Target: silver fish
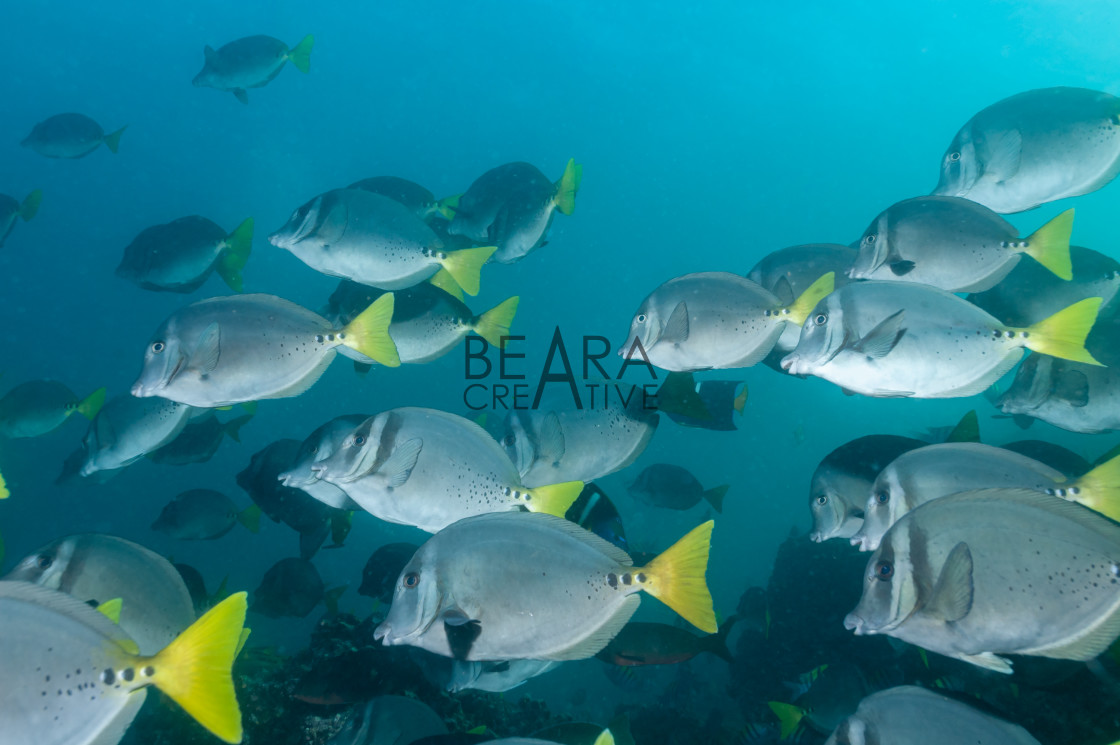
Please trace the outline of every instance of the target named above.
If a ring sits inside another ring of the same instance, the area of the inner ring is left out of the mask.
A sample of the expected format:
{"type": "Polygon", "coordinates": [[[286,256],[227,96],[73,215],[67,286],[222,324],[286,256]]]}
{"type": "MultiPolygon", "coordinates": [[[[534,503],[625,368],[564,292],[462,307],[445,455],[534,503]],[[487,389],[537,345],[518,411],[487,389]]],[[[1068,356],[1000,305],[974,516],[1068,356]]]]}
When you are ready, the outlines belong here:
{"type": "Polygon", "coordinates": [[[215,270],[226,284],[237,293],[243,289],[242,270],[250,254],[254,220],[247,218],[229,235],[218,225],[204,217],[193,215],[144,229],[125,249],[124,255],[116,271],[117,276],[133,282],[144,289],[188,293],[200,288],[215,270]]]}
{"type": "Polygon", "coordinates": [[[61,538],[27,555],[2,580],[29,582],[66,593],[83,602],[101,603],[118,598],[122,600],[119,626],[138,646],[142,653],[153,654],[167,645],[195,620],[194,606],[184,582],[172,564],[159,555],[140,545],[115,536],[89,533],[61,538]]]}
{"type": "Polygon", "coordinates": [[[900,686],[872,694],[861,701],[855,713],[841,723],[824,745],[977,745],[1040,745],[1038,741],[1021,727],[976,710],[952,698],[915,686],[900,686]]]}
{"type": "Polygon", "coordinates": [[[978,292],[990,289],[1002,281],[1019,263],[1025,253],[1062,280],[1072,279],[1069,243],[1074,214],[1072,209],[1065,211],[1025,238],[1020,238],[1017,229],[993,211],[966,198],[926,196],[899,201],[878,215],[860,238],[858,258],[848,273],[852,279],[896,280],[931,285],[952,292],[978,292]]]}
{"type": "Polygon", "coordinates": [[[135,397],[159,396],[194,406],[219,407],[261,399],[297,396],[319,379],[338,351],[352,349],[391,367],[400,363],[387,330],[393,313],[393,295],[387,293],[347,326],[338,329],[322,317],[295,304],[272,295],[254,294],[240,296],[213,298],[197,302],[171,315],[158,329],[148,346],[141,374],[131,390],[135,397]]]}
{"type": "Polygon", "coordinates": [[[14,228],[17,219],[21,219],[25,222],[31,220],[37,213],[41,200],[42,192],[36,189],[28,194],[21,202],[7,195],[0,194],[0,249],[14,228]]]}
{"type": "Polygon", "coordinates": [[[1120,99],[1103,92],[1071,87],[1054,87],[1023,92],[1002,100],[977,113],[959,131],[942,158],[940,179],[934,195],[965,197],[1002,214],[1020,212],[1054,200],[1090,193],[1109,183],[1120,171],[1120,99]]]}
{"type": "Polygon", "coordinates": [[[287,487],[301,489],[317,500],[332,507],[350,510],[361,509],[346,494],[344,490],[334,484],[321,479],[318,471],[313,468],[316,464],[332,456],[341,444],[360,424],[368,419],[368,414],[338,416],[313,431],[301,444],[292,466],[278,475],[279,482],[287,487]]]}
{"type": "Polygon", "coordinates": [[[849,284],[822,300],[806,320],[797,348],[783,359],[782,367],[792,374],[815,375],[851,391],[871,396],[931,398],[962,397],[981,392],[1010,370],[1028,349],[1092,364],[1096,362],[1083,345],[1096,319],[1100,298],[1086,299],[1026,329],[1009,327],[954,294],[928,286],[898,282],[870,281],[849,284]]]}
{"type": "Polygon", "coordinates": [[[906,514],[889,529],[868,562],[862,599],[845,620],[845,626],[857,634],[885,634],[935,652],[1004,673],[1011,673],[1011,663],[999,654],[1020,654],[1086,661],[1102,653],[1120,634],[1120,598],[1116,591],[1120,569],[1120,527],[1103,516],[1060,498],[1029,490],[989,489],[957,494],[933,500],[906,514]]]}
{"type": "Polygon", "coordinates": [[[818,301],[832,291],[834,276],[830,273],[818,278],[793,304],[783,304],[773,293],[745,278],[725,272],[707,272],[685,275],[664,283],[644,300],[632,319],[627,340],[618,355],[631,360],[642,353],[654,365],[670,371],[690,371],[753,366],[770,353],[787,324],[801,324],[818,301]]]}
{"type": "Polygon", "coordinates": [[[305,36],[296,46],[289,49],[284,42],[269,36],[257,35],[235,40],[215,50],[209,46],[204,47],[205,64],[203,68],[194,78],[193,85],[197,87],[208,87],[231,92],[243,105],[248,103],[247,88],[262,87],[272,81],[289,61],[299,70],[305,74],[310,71],[310,54],[315,41],[312,35],[305,36]]]}
{"type": "Polygon", "coordinates": [[[566,520],[547,515],[511,512],[483,515],[461,520],[426,541],[401,573],[388,616],[374,634],[387,645],[412,645],[455,659],[478,661],[520,659],[555,660],[580,659],[593,656],[614,637],[637,609],[641,590],[652,593],[700,629],[714,634],[717,627],[704,577],[713,522],[701,524],[644,568],[633,568],[630,557],[612,544],[566,520]]]}
{"type": "Polygon", "coordinates": [[[93,419],[104,404],[106,388],[98,389],[83,399],[79,399],[70,389],[60,382],[49,380],[35,380],[17,385],[0,398],[0,435],[12,439],[35,437],[54,431],[76,412],[89,419],[93,419]]]}
{"type": "Polygon", "coordinates": [[[574,481],[532,488],[523,485],[516,469],[499,445],[478,425],[462,417],[432,409],[405,407],[386,411],[362,423],[345,438],[332,456],[311,466],[319,477],[344,489],[349,497],[370,513],[386,521],[415,526],[432,534],[465,517],[496,511],[525,509],[563,516],[582,491],[583,483],[574,481]]]}
{"type": "Polygon", "coordinates": [[[479,292],[481,267],[495,251],[493,246],[455,251],[442,251],[443,243],[429,227],[409,209],[393,199],[360,189],[336,189],[318,196],[297,209],[284,226],[268,237],[271,244],[288,251],[316,271],[386,290],[403,289],[431,279],[443,270],[455,284],[472,296],[479,292]]]}
{"type": "Polygon", "coordinates": [[[139,399],[129,395],[120,395],[109,400],[90,423],[83,441],[84,453],[80,474],[86,477],[100,471],[112,471],[128,466],[173,440],[183,431],[195,410],[190,406],[159,397],[139,399]]]}
{"type": "Polygon", "coordinates": [[[53,116],[35,125],[32,131],[20,144],[46,157],[74,159],[85,157],[104,144],[113,154],[117,153],[120,138],[127,126],[106,135],[99,124],[87,116],[76,113],[67,113],[53,116]]]}
{"type": "Polygon", "coordinates": [[[996,404],[1003,413],[1017,417],[1033,417],[1069,431],[1093,434],[1120,430],[1120,370],[1068,362],[1043,355],[1031,355],[1021,365],[1011,386],[997,400],[996,404]]]}

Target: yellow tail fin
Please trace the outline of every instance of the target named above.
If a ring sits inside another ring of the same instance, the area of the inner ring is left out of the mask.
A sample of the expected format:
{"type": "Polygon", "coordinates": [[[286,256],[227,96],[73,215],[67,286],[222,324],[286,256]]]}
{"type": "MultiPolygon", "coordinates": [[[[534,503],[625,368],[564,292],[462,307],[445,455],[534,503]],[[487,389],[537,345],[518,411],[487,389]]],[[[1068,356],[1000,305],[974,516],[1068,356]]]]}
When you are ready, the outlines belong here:
{"type": "Polygon", "coordinates": [[[557,209],[562,213],[569,216],[573,214],[575,205],[575,197],[579,189],[582,178],[582,165],[576,164],[574,159],[570,159],[561,178],[556,185],[556,192],[553,199],[557,209]]]}
{"type": "Polygon", "coordinates": [[[835,287],[835,272],[828,272],[820,277],[795,300],[788,308],[788,314],[784,317],[796,325],[801,325],[809,315],[820,300],[832,293],[835,287]]]}
{"type": "Polygon", "coordinates": [[[258,505],[254,504],[238,513],[237,519],[246,529],[255,534],[259,532],[260,517],[262,513],[261,509],[258,505]]]}
{"type": "Polygon", "coordinates": [[[394,309],[394,293],[385,293],[354,319],[342,331],[342,343],[388,367],[395,367],[401,365],[396,346],[389,333],[389,329],[394,309]]]}
{"type": "Polygon", "coordinates": [[[480,287],[480,275],[482,267],[496,250],[497,246],[486,246],[449,252],[445,254],[441,263],[457,284],[468,294],[473,296],[478,294],[480,287]]]}
{"type": "Polygon", "coordinates": [[[121,612],[123,605],[123,599],[119,597],[97,604],[96,609],[114,623],[119,625],[121,612]]]}
{"type": "Polygon", "coordinates": [[[250,256],[254,227],[254,220],[250,217],[245,220],[226,238],[225,247],[219,259],[215,268],[219,275],[227,285],[236,292],[243,292],[243,286],[242,271],[250,256]]]}
{"type": "Polygon", "coordinates": [[[474,332],[485,339],[491,345],[503,349],[505,345],[503,338],[509,336],[511,325],[519,305],[519,296],[514,296],[476,318],[473,325],[474,332]]]}
{"type": "Polygon", "coordinates": [[[310,56],[314,43],[314,39],[313,35],[307,35],[293,48],[288,53],[288,58],[297,69],[306,74],[310,72],[310,56]]]}
{"type": "Polygon", "coordinates": [[[803,709],[795,705],[782,702],[772,701],[767,703],[773,713],[778,717],[780,724],[780,739],[787,739],[797,730],[805,714],[803,709]]]}
{"type": "Polygon", "coordinates": [[[1116,456],[1093,469],[1071,483],[1066,489],[1065,497],[1096,511],[1115,521],[1120,521],[1120,456],[1116,456]]]}
{"type": "Polygon", "coordinates": [[[1077,362],[1103,366],[1085,348],[1085,341],[1096,320],[1102,299],[1098,297],[1082,300],[1025,329],[1012,329],[1023,334],[1024,346],[1034,351],[1077,362]]]}
{"type": "Polygon", "coordinates": [[[100,410],[105,401],[106,395],[106,387],[101,387],[90,394],[76,405],[75,411],[88,419],[92,420],[100,410]]]}
{"type": "Polygon", "coordinates": [[[457,194],[438,200],[436,207],[436,212],[446,219],[452,221],[458,209],[461,194],[457,194]]]}
{"type": "Polygon", "coordinates": [[[111,152],[115,154],[118,152],[120,139],[127,126],[126,124],[125,126],[111,133],[104,136],[103,141],[111,152]]]}
{"type": "Polygon", "coordinates": [[[431,284],[446,292],[457,299],[463,301],[463,290],[446,269],[442,268],[427,281],[431,284]]]}
{"type": "Polygon", "coordinates": [[[142,658],[139,663],[141,680],[150,669],[149,679],[215,736],[229,743],[239,743],[242,738],[241,715],[236,698],[231,673],[232,664],[241,639],[247,606],[245,592],[239,592],[219,603],[178,636],[169,646],[151,658],[142,658]]]}
{"type": "Polygon", "coordinates": [[[6,499],[10,497],[10,492],[7,487],[6,483],[2,474],[0,474],[0,499],[6,499]]]}
{"type": "Polygon", "coordinates": [[[1067,281],[1072,279],[1072,267],[1069,247],[1075,210],[1071,208],[1063,212],[1042,226],[1018,245],[1018,250],[1029,255],[1060,278],[1067,281]]]}
{"type": "Polygon", "coordinates": [[[615,738],[609,729],[605,729],[596,739],[592,745],[615,745],[615,738]]]}
{"type": "Polygon", "coordinates": [[[583,490],[585,484],[581,481],[571,481],[528,489],[524,497],[524,504],[530,511],[545,513],[563,518],[570,507],[578,498],[583,490]]]}
{"type": "Polygon", "coordinates": [[[41,203],[42,195],[41,190],[36,189],[29,193],[21,204],[19,214],[23,221],[29,221],[36,215],[41,203]]]}
{"type": "Polygon", "coordinates": [[[710,549],[710,538],[715,521],[710,520],[695,528],[637,573],[646,575],[645,580],[639,579],[639,583],[642,588],[663,602],[696,627],[708,633],[716,633],[718,628],[710,592],[706,584],[705,575],[710,549]]]}

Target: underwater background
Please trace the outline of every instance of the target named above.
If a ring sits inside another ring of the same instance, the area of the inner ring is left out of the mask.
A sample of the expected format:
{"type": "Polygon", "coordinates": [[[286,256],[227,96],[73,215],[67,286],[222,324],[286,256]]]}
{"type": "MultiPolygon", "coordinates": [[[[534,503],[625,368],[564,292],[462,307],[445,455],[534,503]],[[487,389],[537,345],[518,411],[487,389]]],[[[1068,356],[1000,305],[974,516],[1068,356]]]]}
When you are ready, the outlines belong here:
{"type": "MultiPolygon", "coordinates": [[[[673,276],[700,271],[745,272],[778,247],[815,242],[850,243],[888,204],[932,190],[943,150],[961,124],[987,104],[1021,91],[1065,84],[1120,94],[1120,5],[1106,0],[1011,2],[810,2],[796,6],[751,2],[201,2],[189,3],[10,3],[4,13],[0,191],[18,196],[40,188],[44,199],[36,219],[17,226],[0,253],[0,385],[55,377],[81,395],[101,385],[120,395],[135,381],[150,334],[171,312],[195,300],[229,292],[216,276],[191,296],[147,292],[113,275],[123,249],[141,229],[189,214],[204,214],[228,230],[250,215],[257,227],[244,290],[275,294],[312,309],[322,307],[336,284],[265,241],[301,203],[322,192],[372,175],[397,175],[423,184],[441,197],[459,192],[494,165],[524,159],[557,179],[570,157],[585,167],[575,215],[554,220],[547,245],[517,264],[487,267],[476,311],[517,293],[522,299],[513,331],[526,337],[519,369],[535,382],[556,326],[577,360],[581,336],[599,334],[621,345],[633,310],[652,289],[673,276]],[[309,32],[316,37],[309,75],[287,69],[243,105],[227,93],[190,86],[206,46],[263,33],[293,44],[309,32]],[[48,160],[18,145],[35,123],[62,111],[83,111],[111,131],[127,124],[118,155],[103,148],[80,160],[48,160]]],[[[780,547],[791,534],[809,551],[808,480],[821,458],[844,442],[872,432],[919,436],[977,409],[984,442],[1020,440],[1022,432],[980,396],[943,402],[850,397],[822,379],[798,380],[758,366],[714,377],[746,380],[750,394],[736,432],[716,432],[664,423],[637,464],[598,482],[618,507],[633,548],[657,552],[711,514],[706,502],[685,513],[655,509],[629,498],[626,487],[646,465],[665,461],[685,466],[705,485],[731,485],[715,527],[708,576],[718,615],[730,617],[747,587],[768,585],[780,547]]],[[[466,414],[463,347],[434,362],[356,375],[349,363],[336,361],[316,385],[298,398],[262,402],[237,443],[225,442],[211,461],[178,468],[140,461],[103,484],[55,485],[62,461],[80,443],[84,424],[78,417],[47,437],[0,442],[0,468],[13,495],[0,504],[5,569],[39,546],[70,533],[101,532],[122,536],[199,569],[210,587],[252,590],[275,560],[298,553],[293,531],[265,519],[257,536],[239,529],[214,542],[180,542],[150,529],[162,506],[182,490],[205,487],[250,504],[233,479],[253,454],[277,438],[301,438],[335,415],[421,405],[466,414]]],[[[676,701],[690,722],[756,720],[742,715],[752,660],[705,657],[637,679],[610,680],[598,660],[577,661],[504,695],[542,700],[553,714],[606,724],[626,705],[676,701]]],[[[365,561],[376,546],[394,541],[422,542],[424,534],[359,513],[343,548],[319,551],[314,561],[329,588],[350,583],[339,609],[365,619],[375,608],[355,593],[365,561]]],[[[1114,185],[1078,199],[1073,242],[1120,259],[1116,244],[1120,190],[1114,185]]],[[[303,619],[250,618],[255,644],[292,656],[306,648],[322,609],[303,619]]],[[[810,639],[824,622],[815,612],[819,583],[809,577],[786,588],[785,620],[810,639]]],[[[1067,446],[1092,461],[1120,441],[1115,435],[1075,435],[1039,421],[1029,435],[1067,446]]],[[[1009,218],[1025,235],[1070,205],[1061,200],[1009,218]]],[[[820,561],[848,553],[855,603],[863,557],[833,544],[820,561]]],[[[648,601],[637,618],[667,620],[673,614],[648,601]]],[[[147,742],[151,718],[135,723],[128,741],[147,742]]],[[[827,646],[789,677],[830,662],[827,646]]],[[[825,637],[851,637],[842,628],[821,630],[825,637]]],[[[1066,742],[1034,728],[1044,742],[1066,742]]]]}

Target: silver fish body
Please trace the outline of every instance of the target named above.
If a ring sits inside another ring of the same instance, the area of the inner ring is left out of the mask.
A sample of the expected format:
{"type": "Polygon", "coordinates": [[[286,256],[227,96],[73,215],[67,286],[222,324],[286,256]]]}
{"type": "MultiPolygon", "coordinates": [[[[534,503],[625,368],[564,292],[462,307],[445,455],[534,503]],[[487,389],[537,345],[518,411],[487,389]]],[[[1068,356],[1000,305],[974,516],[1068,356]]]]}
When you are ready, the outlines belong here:
{"type": "Polygon", "coordinates": [[[1043,355],[1034,354],[1028,357],[1019,368],[1011,385],[997,400],[997,407],[1006,415],[1032,417],[1069,431],[1091,434],[1120,430],[1120,371],[1113,367],[1102,367],[1071,362],[1043,355]]]}
{"type": "Polygon", "coordinates": [[[284,486],[301,489],[316,499],[330,506],[342,509],[360,509],[341,488],[320,478],[319,473],[312,467],[333,455],[341,443],[355,428],[368,419],[369,415],[359,414],[336,417],[316,429],[301,443],[293,465],[279,475],[278,479],[284,486]]]}
{"type": "Polygon", "coordinates": [[[183,430],[195,412],[192,407],[160,397],[138,398],[126,394],[110,399],[90,423],[83,441],[85,456],[80,470],[81,476],[89,476],[99,471],[111,471],[126,467],[175,439],[183,430]]]}

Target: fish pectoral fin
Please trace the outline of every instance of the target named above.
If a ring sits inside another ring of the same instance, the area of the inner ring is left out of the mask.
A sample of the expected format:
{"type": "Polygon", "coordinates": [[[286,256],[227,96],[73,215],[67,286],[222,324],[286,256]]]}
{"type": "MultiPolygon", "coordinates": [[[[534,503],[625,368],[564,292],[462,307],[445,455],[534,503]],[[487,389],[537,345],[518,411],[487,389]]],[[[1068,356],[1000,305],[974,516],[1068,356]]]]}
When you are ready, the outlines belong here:
{"type": "Polygon", "coordinates": [[[792,286],[788,278],[783,274],[777,281],[771,290],[774,295],[778,297],[783,306],[792,304],[796,299],[796,295],[792,286]]]}
{"type": "Polygon", "coordinates": [[[904,276],[912,271],[916,266],[915,262],[908,260],[898,260],[890,263],[889,267],[892,273],[896,276],[904,276]]]}
{"type": "Polygon", "coordinates": [[[1057,375],[1051,387],[1052,395],[1075,407],[1081,408],[1088,404],[1089,386],[1087,378],[1083,372],[1076,370],[1066,370],[1057,375]]]}
{"type": "Polygon", "coordinates": [[[1022,139],[1021,133],[1016,128],[996,133],[988,138],[988,146],[990,153],[990,157],[984,165],[985,175],[989,175],[998,182],[1006,181],[1015,175],[1020,168],[1021,161],[1022,139]]]}
{"type": "Polygon", "coordinates": [[[198,371],[204,376],[209,375],[217,366],[220,356],[220,328],[218,323],[214,322],[207,326],[200,336],[192,358],[192,367],[198,371]]]}
{"type": "Polygon", "coordinates": [[[957,659],[997,672],[1005,674],[1013,674],[1012,663],[1008,660],[989,652],[979,653],[980,654],[971,655],[961,654],[953,656],[957,659]]]}
{"type": "Polygon", "coordinates": [[[455,606],[444,611],[441,615],[452,657],[457,660],[466,660],[475,641],[481,633],[481,623],[477,620],[472,620],[460,609],[455,606]]]}
{"type": "Polygon", "coordinates": [[[870,358],[879,359],[886,356],[889,352],[893,350],[906,332],[902,325],[905,315],[905,310],[899,310],[879,323],[852,346],[853,350],[865,355],[870,358]]]}
{"type": "Polygon", "coordinates": [[[950,552],[944,564],[929,600],[921,611],[923,615],[932,616],[947,622],[955,622],[965,617],[971,609],[973,602],[974,589],[973,582],[973,562],[971,552],[967,544],[960,541],[950,552]]]}
{"type": "Polygon", "coordinates": [[[566,451],[566,443],[558,415],[555,411],[550,411],[543,421],[539,432],[537,452],[537,459],[549,463],[554,466],[558,466],[566,451]]]}
{"type": "Polygon", "coordinates": [[[673,310],[661,331],[658,342],[679,343],[686,341],[689,335],[689,321],[686,303],[682,301],[673,310]]]}
{"type": "Polygon", "coordinates": [[[1011,416],[1013,422],[1021,429],[1025,430],[1030,428],[1036,420],[1035,418],[1027,415],[1017,414],[1011,416]]]}
{"type": "Polygon", "coordinates": [[[419,438],[411,438],[393,450],[392,454],[379,470],[383,475],[388,486],[394,488],[401,486],[409,479],[423,447],[423,440],[419,438]]]}
{"type": "Polygon", "coordinates": [[[243,104],[249,104],[247,93],[245,89],[238,88],[231,91],[237,100],[243,104]]]}

